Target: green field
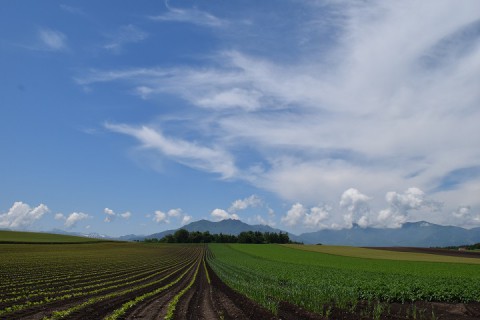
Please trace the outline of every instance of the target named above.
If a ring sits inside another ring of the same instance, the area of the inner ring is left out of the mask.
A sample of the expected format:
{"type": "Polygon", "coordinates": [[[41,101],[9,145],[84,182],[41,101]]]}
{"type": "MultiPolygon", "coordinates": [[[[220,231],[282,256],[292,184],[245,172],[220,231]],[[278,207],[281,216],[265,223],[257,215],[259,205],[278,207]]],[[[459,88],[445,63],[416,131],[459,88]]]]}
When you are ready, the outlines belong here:
{"type": "Polygon", "coordinates": [[[0,319],[62,319],[74,314],[82,315],[82,319],[91,317],[96,319],[89,307],[104,311],[100,318],[116,319],[141,301],[160,292],[169,290],[182,279],[190,276],[200,265],[204,247],[200,245],[154,245],[114,242],[105,242],[101,243],[32,245],[28,244],[0,244],[0,319]],[[110,301],[115,301],[117,305],[111,305],[110,301]]]}
{"type": "Polygon", "coordinates": [[[344,309],[354,310],[359,303],[367,301],[374,302],[407,302],[418,301],[465,302],[480,301],[480,266],[472,264],[417,261],[401,261],[352,257],[300,250],[278,245],[210,244],[210,248],[215,258],[209,261],[213,269],[227,284],[275,312],[280,301],[288,301],[308,310],[322,314],[327,313],[326,306],[335,306],[344,309]]]}
{"type": "Polygon", "coordinates": [[[442,262],[447,263],[457,263],[480,264],[480,259],[476,258],[457,257],[441,255],[409,252],[404,252],[381,250],[372,249],[357,247],[345,246],[305,245],[287,244],[283,246],[295,249],[342,256],[372,259],[380,259],[404,261],[442,262]]]}
{"type": "Polygon", "coordinates": [[[77,243],[92,242],[96,242],[103,241],[100,239],[96,239],[76,236],[64,235],[45,233],[27,232],[9,231],[0,231],[0,243],[77,243]]]}

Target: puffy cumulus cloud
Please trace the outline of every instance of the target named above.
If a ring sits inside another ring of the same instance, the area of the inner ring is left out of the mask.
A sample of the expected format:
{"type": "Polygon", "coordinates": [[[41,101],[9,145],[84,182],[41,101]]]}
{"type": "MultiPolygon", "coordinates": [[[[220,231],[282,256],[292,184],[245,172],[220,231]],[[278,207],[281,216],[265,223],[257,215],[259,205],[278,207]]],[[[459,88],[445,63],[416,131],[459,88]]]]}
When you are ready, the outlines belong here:
{"type": "Polygon", "coordinates": [[[67,217],[66,218],[64,225],[68,228],[72,228],[78,224],[81,221],[91,218],[91,216],[85,213],[81,212],[73,212],[67,217]]]}
{"type": "Polygon", "coordinates": [[[8,212],[0,214],[0,227],[7,228],[20,228],[27,227],[31,225],[36,221],[40,219],[45,213],[49,212],[49,208],[43,204],[33,208],[27,204],[22,202],[15,202],[8,212]]]}
{"type": "Polygon", "coordinates": [[[329,206],[316,206],[309,209],[300,203],[296,203],[287,211],[286,215],[281,218],[282,223],[287,226],[294,227],[300,224],[308,228],[326,228],[326,225],[323,223],[329,218],[332,208],[329,206]]]}
{"type": "Polygon", "coordinates": [[[167,218],[167,214],[159,210],[157,210],[156,212],[155,210],[153,217],[153,221],[157,222],[158,223],[169,223],[169,222],[167,218]]]}
{"type": "Polygon", "coordinates": [[[216,221],[224,220],[226,219],[230,219],[239,220],[239,216],[238,215],[234,213],[230,213],[222,209],[217,208],[213,210],[210,215],[216,221]]]}
{"type": "Polygon", "coordinates": [[[191,223],[191,221],[193,217],[189,215],[184,215],[182,218],[181,224],[184,225],[188,224],[190,221],[191,223]]]}
{"type": "Polygon", "coordinates": [[[55,220],[65,220],[66,218],[64,214],[60,213],[56,213],[54,217],[55,220]]]}
{"type": "Polygon", "coordinates": [[[459,206],[457,209],[452,212],[452,216],[456,219],[453,222],[457,225],[468,228],[471,227],[476,227],[480,226],[480,212],[474,212],[470,206],[459,206]]]}
{"type": "Polygon", "coordinates": [[[182,209],[178,208],[174,209],[171,209],[167,212],[168,216],[173,217],[179,217],[184,214],[183,213],[182,209]]]}
{"type": "Polygon", "coordinates": [[[121,216],[121,217],[125,219],[129,219],[131,216],[131,212],[127,211],[128,212],[125,212],[119,215],[121,216]]]}
{"type": "Polygon", "coordinates": [[[231,205],[229,209],[227,210],[230,212],[236,212],[242,210],[244,210],[250,207],[258,207],[263,205],[263,203],[262,199],[255,195],[252,195],[248,197],[247,198],[235,200],[231,205]]]}
{"type": "Polygon", "coordinates": [[[131,217],[131,213],[128,211],[125,212],[120,214],[115,213],[112,209],[106,208],[105,207],[104,212],[106,215],[104,221],[105,222],[109,223],[113,221],[117,216],[122,218],[127,219],[131,217]]]}
{"type": "Polygon", "coordinates": [[[252,217],[247,218],[247,222],[250,224],[254,224],[267,225],[271,227],[275,227],[276,226],[276,222],[273,218],[272,216],[265,217],[259,214],[257,214],[252,217]]]}
{"type": "Polygon", "coordinates": [[[369,217],[371,213],[370,208],[368,202],[371,198],[363,194],[358,190],[354,188],[350,188],[343,193],[339,204],[341,208],[345,209],[349,212],[344,215],[344,219],[348,226],[352,226],[352,223],[356,223],[360,226],[364,228],[369,225],[369,217]]]}
{"type": "Polygon", "coordinates": [[[153,222],[154,221],[158,223],[167,223],[167,224],[171,223],[173,218],[173,221],[177,221],[182,225],[184,225],[188,223],[192,220],[192,216],[188,215],[180,208],[175,208],[173,209],[169,209],[168,211],[164,212],[160,210],[155,211],[153,218],[153,222]]]}
{"type": "Polygon", "coordinates": [[[395,228],[401,227],[407,221],[410,211],[417,210],[438,211],[443,205],[439,202],[427,199],[425,194],[421,189],[414,187],[409,188],[402,194],[395,192],[388,192],[385,197],[385,199],[389,205],[389,208],[380,211],[378,218],[378,222],[380,226],[383,226],[395,228]]]}
{"type": "Polygon", "coordinates": [[[469,216],[471,212],[471,207],[469,206],[461,206],[456,209],[458,210],[453,211],[452,214],[454,217],[459,218],[463,218],[469,216]]]}
{"type": "MultiPolygon", "coordinates": [[[[235,220],[240,219],[237,213],[239,211],[245,210],[251,208],[266,207],[271,218],[275,216],[274,211],[268,207],[260,197],[256,195],[252,195],[242,199],[238,199],[232,202],[228,210],[217,208],[211,212],[211,216],[214,220],[235,219],[235,220]]],[[[251,218],[248,218],[248,221],[251,221],[251,218]]],[[[265,224],[264,222],[260,224],[265,224]]]]}

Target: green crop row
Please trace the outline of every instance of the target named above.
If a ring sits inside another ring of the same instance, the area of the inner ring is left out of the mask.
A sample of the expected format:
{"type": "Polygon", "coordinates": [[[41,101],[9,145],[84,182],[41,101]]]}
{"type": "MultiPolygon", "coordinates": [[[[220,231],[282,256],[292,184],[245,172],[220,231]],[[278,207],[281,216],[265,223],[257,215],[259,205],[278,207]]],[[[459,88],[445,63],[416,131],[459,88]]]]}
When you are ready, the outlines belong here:
{"type": "Polygon", "coordinates": [[[276,245],[269,245],[211,244],[209,247],[215,258],[209,257],[209,263],[218,276],[228,285],[276,313],[279,301],[287,301],[311,311],[320,313],[324,312],[326,306],[334,305],[343,308],[353,308],[361,301],[405,302],[422,300],[426,301],[459,302],[480,301],[480,269],[479,265],[382,260],[345,257],[293,249],[276,245]]]}
{"type": "Polygon", "coordinates": [[[151,245],[128,243],[103,243],[99,244],[67,245],[43,245],[32,249],[33,245],[22,245],[0,244],[0,256],[0,317],[16,317],[15,314],[33,313],[54,302],[68,300],[73,310],[58,310],[52,317],[60,318],[69,312],[81,310],[86,306],[139,290],[143,290],[167,280],[168,275],[172,276],[195,262],[202,250],[197,246],[173,245],[151,245]]]}

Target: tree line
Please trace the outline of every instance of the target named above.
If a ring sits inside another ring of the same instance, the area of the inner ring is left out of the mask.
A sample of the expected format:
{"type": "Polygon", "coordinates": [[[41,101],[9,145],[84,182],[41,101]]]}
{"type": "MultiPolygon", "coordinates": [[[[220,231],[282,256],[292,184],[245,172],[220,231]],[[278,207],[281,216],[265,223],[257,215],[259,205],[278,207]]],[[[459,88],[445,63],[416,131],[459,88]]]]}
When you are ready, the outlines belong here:
{"type": "Polygon", "coordinates": [[[154,238],[145,239],[144,242],[155,243],[239,243],[262,244],[276,243],[280,244],[293,243],[290,239],[287,233],[279,232],[280,233],[270,232],[248,231],[236,235],[224,234],[212,234],[208,231],[203,232],[195,231],[190,232],[184,229],[179,229],[172,234],[167,235],[160,239],[154,238]]]}

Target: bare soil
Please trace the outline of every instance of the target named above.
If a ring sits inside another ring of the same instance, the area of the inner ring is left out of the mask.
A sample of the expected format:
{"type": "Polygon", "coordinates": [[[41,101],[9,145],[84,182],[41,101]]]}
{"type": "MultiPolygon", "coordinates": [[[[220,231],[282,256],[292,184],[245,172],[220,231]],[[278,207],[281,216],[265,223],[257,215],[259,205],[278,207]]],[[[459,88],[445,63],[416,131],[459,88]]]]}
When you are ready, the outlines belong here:
{"type": "Polygon", "coordinates": [[[402,252],[422,253],[442,255],[458,257],[476,258],[480,258],[480,252],[454,250],[437,248],[431,248],[409,247],[367,247],[370,249],[384,250],[402,252]]]}

